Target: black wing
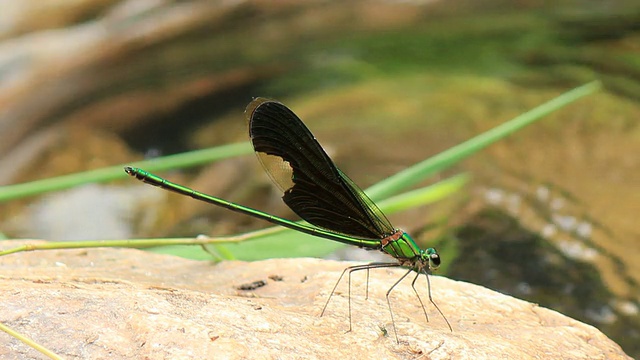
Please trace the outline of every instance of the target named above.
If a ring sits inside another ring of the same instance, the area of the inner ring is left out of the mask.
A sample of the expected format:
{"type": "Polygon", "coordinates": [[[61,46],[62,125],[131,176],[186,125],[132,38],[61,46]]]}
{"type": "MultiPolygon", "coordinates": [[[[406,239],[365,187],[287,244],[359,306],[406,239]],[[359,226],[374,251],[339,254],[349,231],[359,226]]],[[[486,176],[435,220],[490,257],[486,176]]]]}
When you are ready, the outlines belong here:
{"type": "Polygon", "coordinates": [[[331,231],[361,238],[380,239],[395,233],[393,227],[385,216],[369,197],[343,173],[335,165],[302,121],[286,106],[278,102],[258,97],[250,103],[245,112],[249,122],[250,137],[259,160],[269,175],[284,193],[283,200],[296,214],[309,223],[331,231]]]}

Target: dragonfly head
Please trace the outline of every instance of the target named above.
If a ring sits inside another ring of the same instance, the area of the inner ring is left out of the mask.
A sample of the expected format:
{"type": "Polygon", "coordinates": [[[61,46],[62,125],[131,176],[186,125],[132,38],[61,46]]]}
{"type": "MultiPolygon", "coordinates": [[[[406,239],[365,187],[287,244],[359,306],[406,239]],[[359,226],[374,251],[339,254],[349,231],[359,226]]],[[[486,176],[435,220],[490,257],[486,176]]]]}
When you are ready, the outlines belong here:
{"type": "Polygon", "coordinates": [[[439,267],[441,262],[440,257],[435,248],[427,248],[426,250],[422,251],[421,256],[423,263],[428,263],[428,266],[430,271],[437,270],[439,267]]]}

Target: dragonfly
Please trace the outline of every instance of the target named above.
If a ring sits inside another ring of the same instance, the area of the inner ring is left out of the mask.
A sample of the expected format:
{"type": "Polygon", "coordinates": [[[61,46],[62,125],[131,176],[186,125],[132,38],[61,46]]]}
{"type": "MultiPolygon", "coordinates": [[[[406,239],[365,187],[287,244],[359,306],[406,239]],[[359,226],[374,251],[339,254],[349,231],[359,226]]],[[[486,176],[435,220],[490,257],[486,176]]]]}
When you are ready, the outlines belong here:
{"type": "Polygon", "coordinates": [[[293,221],[209,195],[172,182],[139,168],[125,167],[125,172],[143,182],[211,204],[268,221],[268,222],[311,235],[370,250],[378,250],[392,257],[395,261],[371,263],[351,266],[344,269],[332,290],[321,312],[322,317],[342,278],[348,273],[349,283],[348,301],[349,331],[352,331],[351,310],[351,276],[353,272],[367,270],[367,298],[369,270],[383,268],[404,268],[408,270],[386,291],[386,299],[396,340],[399,344],[390,297],[391,291],[412,272],[416,273],[411,285],[428,323],[429,319],[423,302],[415,286],[418,277],[422,274],[426,276],[429,301],[444,319],[450,331],[452,326],[432,298],[429,277],[440,266],[441,260],[436,248],[421,249],[410,235],[402,230],[393,227],[388,219],[372,200],[346,175],[337,167],[310,131],[296,114],[280,102],[264,98],[255,98],[246,108],[245,113],[248,123],[250,139],[256,154],[267,174],[283,193],[282,198],[285,204],[305,222],[293,221]]]}

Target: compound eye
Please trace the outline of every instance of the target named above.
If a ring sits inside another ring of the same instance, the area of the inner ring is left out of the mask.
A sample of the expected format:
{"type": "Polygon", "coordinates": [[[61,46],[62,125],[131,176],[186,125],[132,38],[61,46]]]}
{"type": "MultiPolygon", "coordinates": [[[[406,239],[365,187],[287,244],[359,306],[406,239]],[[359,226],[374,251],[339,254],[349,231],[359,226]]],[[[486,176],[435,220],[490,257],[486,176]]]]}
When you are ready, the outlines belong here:
{"type": "Polygon", "coordinates": [[[433,269],[437,269],[440,266],[441,262],[439,254],[435,253],[431,254],[429,256],[430,267],[433,269]]]}
{"type": "Polygon", "coordinates": [[[423,264],[428,261],[429,270],[435,270],[440,266],[441,262],[440,257],[436,249],[434,248],[429,248],[422,252],[421,253],[421,257],[423,264]]]}

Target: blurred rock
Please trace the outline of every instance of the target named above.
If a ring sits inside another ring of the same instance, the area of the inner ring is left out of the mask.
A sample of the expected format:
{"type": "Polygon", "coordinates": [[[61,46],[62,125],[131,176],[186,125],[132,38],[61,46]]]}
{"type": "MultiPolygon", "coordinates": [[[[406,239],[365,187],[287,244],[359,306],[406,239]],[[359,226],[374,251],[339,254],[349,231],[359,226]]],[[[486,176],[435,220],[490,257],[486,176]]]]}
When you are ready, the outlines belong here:
{"type": "Polygon", "coordinates": [[[0,158],[0,163],[7,165],[0,168],[0,184],[25,182],[110,166],[116,163],[124,163],[133,160],[136,156],[123,141],[112,133],[95,128],[84,126],[71,126],[64,124],[59,124],[36,131],[6,154],[0,158]]]}
{"type": "MultiPolygon", "coordinates": [[[[431,276],[433,296],[454,328],[452,333],[431,304],[426,304],[430,322],[426,322],[408,280],[399,285],[391,297],[400,344],[395,341],[384,294],[401,275],[403,270],[380,270],[371,272],[368,301],[364,299],[365,274],[355,274],[352,282],[353,331],[348,332],[346,285],[342,283],[323,317],[318,316],[338,276],[347,263],[308,259],[276,259],[249,263],[239,262],[207,263],[128,249],[84,249],[19,253],[4,257],[1,264],[3,303],[0,314],[2,322],[65,357],[94,358],[221,358],[234,359],[293,358],[297,359],[324,358],[360,359],[365,358],[494,359],[498,358],[521,359],[545,358],[566,359],[629,359],[618,346],[596,329],[553,311],[474,285],[437,276],[431,276]],[[241,285],[263,280],[267,285],[250,290],[236,290],[241,285]]],[[[0,355],[4,360],[40,356],[36,351],[5,335],[1,339],[0,355]]],[[[426,298],[424,278],[418,284],[419,292],[426,298]]],[[[26,242],[3,242],[4,248],[26,242]]]]}
{"type": "Polygon", "coordinates": [[[167,193],[156,191],[148,186],[141,185],[126,187],[108,186],[91,184],[69,190],[43,196],[36,202],[30,205],[27,211],[2,223],[4,230],[10,233],[19,233],[26,237],[43,238],[53,241],[82,241],[104,239],[127,239],[136,236],[139,231],[148,232],[159,216],[156,205],[166,200],[167,193]],[[129,218],[129,214],[139,214],[135,228],[133,219],[129,218]]]}

